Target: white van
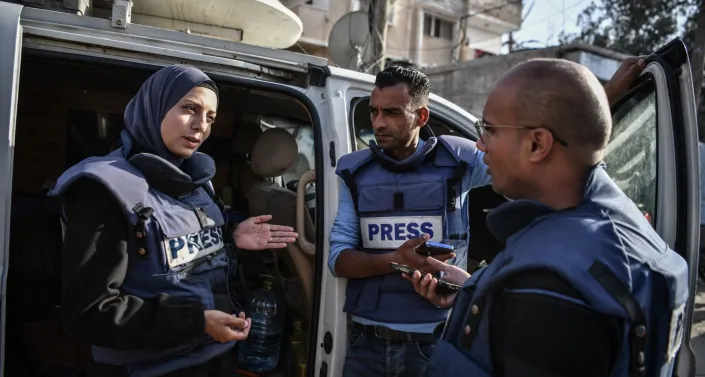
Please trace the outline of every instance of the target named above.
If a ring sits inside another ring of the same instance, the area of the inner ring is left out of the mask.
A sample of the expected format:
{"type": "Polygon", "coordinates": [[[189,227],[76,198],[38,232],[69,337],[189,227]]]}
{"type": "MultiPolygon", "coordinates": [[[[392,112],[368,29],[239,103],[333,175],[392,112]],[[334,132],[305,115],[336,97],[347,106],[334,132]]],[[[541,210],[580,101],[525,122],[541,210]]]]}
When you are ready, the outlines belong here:
{"type": "MultiPolygon", "coordinates": [[[[275,223],[295,225],[302,239],[284,251],[245,254],[240,261],[239,288],[245,299],[262,272],[275,276],[284,293],[290,322],[300,321],[308,335],[308,359],[281,358],[280,369],[286,375],[299,364],[305,367],[307,376],[341,377],[346,347],[347,315],[342,311],[346,280],[333,278],[327,267],[328,237],[337,210],[338,186],[334,171],[338,157],[368,145],[370,127],[367,102],[375,77],[328,66],[325,59],[135,24],[113,29],[109,20],[63,13],[0,2],[0,169],[0,274],[0,376],[8,376],[80,376],[90,353],[86,345],[61,331],[56,310],[60,296],[61,229],[55,208],[44,198],[45,189],[69,166],[90,155],[103,154],[115,147],[125,105],[149,74],[167,64],[188,63],[203,69],[221,87],[219,117],[203,150],[213,156],[219,169],[213,184],[234,213],[241,217],[271,213],[275,223]],[[286,128],[299,145],[299,158],[277,177],[257,175],[247,163],[260,131],[270,127],[286,128]],[[315,211],[307,212],[305,190],[308,183],[316,183],[315,211]],[[286,188],[294,180],[300,180],[298,192],[286,188]]],[[[614,107],[615,126],[606,161],[611,174],[630,197],[639,204],[664,239],[691,263],[690,288],[695,291],[699,226],[699,179],[695,107],[688,59],[683,43],[675,40],[655,54],[634,89],[614,107]]],[[[475,118],[455,105],[432,94],[430,124],[436,134],[454,134],[477,139],[472,125],[475,118]]],[[[694,294],[687,305],[678,376],[693,376],[695,361],[689,343],[694,300],[694,294]]]]}

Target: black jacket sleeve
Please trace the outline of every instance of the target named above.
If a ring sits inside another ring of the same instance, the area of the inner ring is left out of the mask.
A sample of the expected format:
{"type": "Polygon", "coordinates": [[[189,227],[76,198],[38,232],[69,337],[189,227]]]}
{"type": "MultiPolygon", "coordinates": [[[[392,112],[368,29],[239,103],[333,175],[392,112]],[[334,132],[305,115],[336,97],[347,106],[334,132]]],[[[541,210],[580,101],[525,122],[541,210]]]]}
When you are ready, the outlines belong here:
{"type": "Polygon", "coordinates": [[[491,315],[490,335],[495,377],[602,377],[609,376],[620,352],[622,339],[619,319],[598,314],[581,303],[581,296],[563,279],[555,273],[545,270],[521,272],[505,282],[502,290],[497,291],[491,315]],[[551,293],[539,293],[540,289],[551,293]]]}
{"type": "Polygon", "coordinates": [[[132,229],[111,193],[101,183],[85,178],[74,183],[65,197],[64,208],[67,221],[65,231],[62,267],[63,281],[61,310],[62,320],[67,330],[84,338],[92,344],[117,349],[133,349],[147,347],[161,347],[197,341],[205,336],[204,309],[198,300],[186,300],[162,294],[147,300],[138,297],[122,294],[119,289],[125,277],[128,264],[128,250],[134,250],[129,246],[134,240],[132,229]]]}

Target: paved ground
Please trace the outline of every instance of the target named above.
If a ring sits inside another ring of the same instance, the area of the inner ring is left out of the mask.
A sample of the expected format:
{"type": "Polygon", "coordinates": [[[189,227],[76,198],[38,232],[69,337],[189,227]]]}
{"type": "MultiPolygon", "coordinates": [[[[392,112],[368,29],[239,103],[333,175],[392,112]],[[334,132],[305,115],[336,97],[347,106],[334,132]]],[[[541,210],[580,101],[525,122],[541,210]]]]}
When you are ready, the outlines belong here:
{"type": "Polygon", "coordinates": [[[697,360],[696,376],[701,377],[705,377],[705,284],[701,283],[698,286],[698,293],[696,297],[695,309],[693,327],[691,334],[691,345],[696,356],[697,360]]]}

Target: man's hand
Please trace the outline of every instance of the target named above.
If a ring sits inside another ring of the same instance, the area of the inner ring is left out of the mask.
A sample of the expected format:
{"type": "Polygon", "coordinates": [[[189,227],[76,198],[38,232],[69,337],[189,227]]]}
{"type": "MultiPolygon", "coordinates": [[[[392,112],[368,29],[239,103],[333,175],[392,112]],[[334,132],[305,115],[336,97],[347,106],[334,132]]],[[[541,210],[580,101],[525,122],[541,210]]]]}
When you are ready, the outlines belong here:
{"type": "Polygon", "coordinates": [[[218,310],[207,310],[204,312],[205,320],[205,333],[218,342],[225,343],[238,340],[245,340],[248,336],[252,319],[246,318],[245,313],[241,312],[238,317],[218,310]]]}
{"type": "Polygon", "coordinates": [[[611,105],[625,93],[629,90],[636,79],[645,67],[646,63],[643,57],[630,57],[625,59],[610,80],[605,84],[604,88],[610,104],[611,105]]]}
{"type": "MultiPolygon", "coordinates": [[[[427,262],[430,259],[434,258],[440,261],[445,261],[456,256],[452,253],[436,255],[432,257],[427,257],[417,254],[416,249],[429,239],[429,234],[424,234],[420,237],[408,240],[403,244],[394,252],[393,259],[396,263],[402,264],[414,268],[433,273],[439,271],[427,262]]],[[[441,264],[445,263],[437,262],[441,264]]]]}
{"type": "MultiPolygon", "coordinates": [[[[419,271],[415,271],[413,276],[403,273],[402,276],[413,283],[414,289],[423,297],[430,301],[436,306],[440,308],[446,308],[452,305],[457,293],[445,295],[440,295],[436,294],[436,288],[438,284],[438,280],[429,274],[422,275],[419,271]]],[[[465,271],[455,266],[444,263],[429,257],[427,257],[427,264],[434,269],[445,273],[442,280],[453,284],[462,285],[471,276],[465,271]]]]}

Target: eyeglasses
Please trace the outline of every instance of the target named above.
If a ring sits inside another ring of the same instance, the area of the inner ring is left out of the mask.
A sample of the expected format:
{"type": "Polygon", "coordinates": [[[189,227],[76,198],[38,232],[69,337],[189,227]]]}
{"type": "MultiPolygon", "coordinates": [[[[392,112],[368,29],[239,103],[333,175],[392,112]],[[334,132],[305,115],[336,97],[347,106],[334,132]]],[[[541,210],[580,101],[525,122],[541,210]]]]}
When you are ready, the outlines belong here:
{"type": "Polygon", "coordinates": [[[481,140],[485,142],[483,136],[488,129],[493,128],[500,128],[523,129],[538,129],[543,128],[550,132],[555,140],[567,148],[568,143],[563,139],[558,136],[554,131],[546,127],[542,126],[528,126],[506,125],[491,125],[482,120],[477,120],[474,125],[478,133],[481,140]]]}

